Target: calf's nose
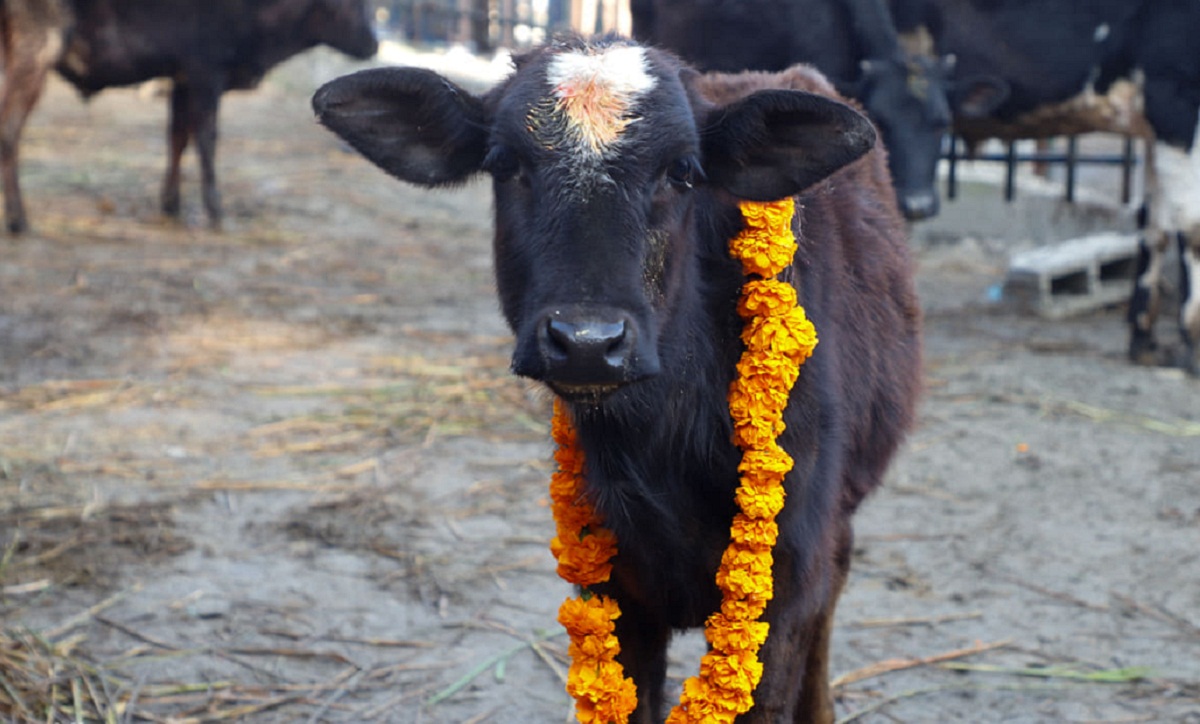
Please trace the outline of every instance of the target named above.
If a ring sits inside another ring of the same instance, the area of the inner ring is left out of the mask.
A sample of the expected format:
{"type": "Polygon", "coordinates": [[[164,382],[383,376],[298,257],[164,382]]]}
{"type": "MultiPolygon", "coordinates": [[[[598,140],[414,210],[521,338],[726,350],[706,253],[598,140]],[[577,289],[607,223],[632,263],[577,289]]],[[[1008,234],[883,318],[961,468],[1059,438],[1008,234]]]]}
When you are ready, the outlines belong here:
{"type": "Polygon", "coordinates": [[[605,385],[619,383],[626,380],[633,352],[634,333],[631,324],[625,319],[601,319],[593,318],[569,319],[552,315],[545,319],[539,331],[539,347],[545,363],[548,381],[578,385],[605,385]]]}

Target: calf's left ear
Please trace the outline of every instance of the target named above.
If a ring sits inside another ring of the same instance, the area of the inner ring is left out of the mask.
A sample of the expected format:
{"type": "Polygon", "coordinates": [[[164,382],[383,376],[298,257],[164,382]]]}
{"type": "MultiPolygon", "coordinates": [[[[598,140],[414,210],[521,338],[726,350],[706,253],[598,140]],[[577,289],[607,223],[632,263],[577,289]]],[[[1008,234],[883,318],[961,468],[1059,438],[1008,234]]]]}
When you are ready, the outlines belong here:
{"type": "Polygon", "coordinates": [[[847,105],[819,95],[793,90],[769,90],[755,93],[728,106],[711,110],[702,133],[704,167],[710,182],[740,198],[757,201],[771,201],[795,195],[864,155],[874,147],[876,133],[870,121],[847,105]]]}
{"type": "Polygon", "coordinates": [[[350,74],[327,83],[315,92],[312,102],[318,120],[379,167],[402,180],[425,186],[436,186],[459,182],[479,170],[486,151],[486,130],[482,101],[430,70],[411,68],[377,68],[350,74]]]}

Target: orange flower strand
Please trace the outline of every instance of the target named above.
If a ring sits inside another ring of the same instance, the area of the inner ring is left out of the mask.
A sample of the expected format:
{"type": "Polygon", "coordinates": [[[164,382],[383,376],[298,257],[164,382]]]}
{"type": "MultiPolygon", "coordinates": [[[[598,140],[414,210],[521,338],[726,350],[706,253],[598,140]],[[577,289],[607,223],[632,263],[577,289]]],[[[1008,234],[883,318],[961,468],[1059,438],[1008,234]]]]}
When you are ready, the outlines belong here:
{"type": "Polygon", "coordinates": [[[730,244],[730,254],[742,261],[745,274],[763,277],[746,281],[737,311],[746,321],[742,336],[746,348],[737,366],[738,375],[729,390],[730,415],[734,422],[734,442],[744,451],[739,470],[741,481],[734,495],[740,511],[731,524],[730,542],[715,579],[724,594],[720,612],[706,620],[705,634],[713,649],[702,660],[699,675],[685,680],[680,703],[669,713],[668,724],[730,722],[753,707],[753,692],[762,676],[762,665],[756,654],[769,633],[769,624],[758,621],[773,594],[772,549],[779,533],[775,518],[784,504],[783,480],[794,462],[775,442],[784,429],[783,415],[801,364],[810,356],[818,340],[792,286],[771,278],[791,264],[797,247],[792,229],[793,200],[765,204],[742,202],[741,208],[746,227],[730,244]]]}
{"type": "Polygon", "coordinates": [[[614,622],[621,615],[617,602],[605,596],[592,594],[588,587],[608,580],[612,569],[611,560],[617,552],[617,542],[614,534],[606,528],[586,498],[584,487],[584,455],[578,445],[576,433],[564,405],[556,399],[552,424],[552,437],[558,446],[554,457],[560,468],[551,478],[550,495],[557,531],[549,546],[558,563],[557,572],[565,580],[582,588],[579,596],[566,599],[560,607],[558,619],[570,636],[568,651],[573,663],[569,668],[566,689],[576,701],[576,719],[586,724],[624,724],[636,707],[636,686],[616,660],[620,650],[614,622]]]}

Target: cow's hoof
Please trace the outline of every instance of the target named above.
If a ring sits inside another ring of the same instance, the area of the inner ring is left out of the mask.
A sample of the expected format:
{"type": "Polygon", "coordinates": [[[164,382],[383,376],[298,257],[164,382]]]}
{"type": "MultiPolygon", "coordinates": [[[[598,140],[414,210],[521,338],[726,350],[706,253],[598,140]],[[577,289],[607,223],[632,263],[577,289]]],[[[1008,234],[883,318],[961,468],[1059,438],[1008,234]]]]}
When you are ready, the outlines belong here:
{"type": "Polygon", "coordinates": [[[7,226],[8,232],[12,235],[21,235],[27,232],[29,229],[28,222],[24,219],[16,219],[7,221],[7,226]]]}
{"type": "Polygon", "coordinates": [[[1141,366],[1160,366],[1162,362],[1157,342],[1152,335],[1135,329],[1131,335],[1128,354],[1131,362],[1141,366]]]}
{"type": "Polygon", "coordinates": [[[164,216],[175,219],[179,218],[181,214],[181,203],[179,198],[164,195],[161,201],[161,211],[164,216]]]}

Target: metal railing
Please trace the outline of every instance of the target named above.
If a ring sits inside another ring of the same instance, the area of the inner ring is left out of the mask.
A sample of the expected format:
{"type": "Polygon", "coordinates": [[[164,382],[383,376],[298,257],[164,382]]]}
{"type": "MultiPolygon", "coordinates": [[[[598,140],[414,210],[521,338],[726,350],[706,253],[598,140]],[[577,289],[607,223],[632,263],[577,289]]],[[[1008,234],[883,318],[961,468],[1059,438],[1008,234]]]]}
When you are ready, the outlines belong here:
{"type": "Polygon", "coordinates": [[[1078,165],[1083,164],[1119,166],[1121,171],[1121,200],[1124,205],[1129,204],[1132,194],[1133,169],[1139,162],[1139,157],[1135,154],[1133,137],[1125,135],[1121,154],[1079,154],[1077,136],[1068,136],[1066,152],[1043,151],[1031,152],[1018,152],[1017,141],[1007,141],[1005,153],[983,153],[963,156],[960,152],[960,138],[952,135],[942,157],[948,162],[947,186],[947,198],[956,199],[958,182],[957,164],[963,160],[1005,163],[1006,167],[1004,190],[1005,200],[1011,202],[1016,196],[1016,168],[1019,163],[1030,163],[1047,165],[1060,164],[1065,166],[1065,200],[1069,203],[1075,202],[1078,165]]]}

